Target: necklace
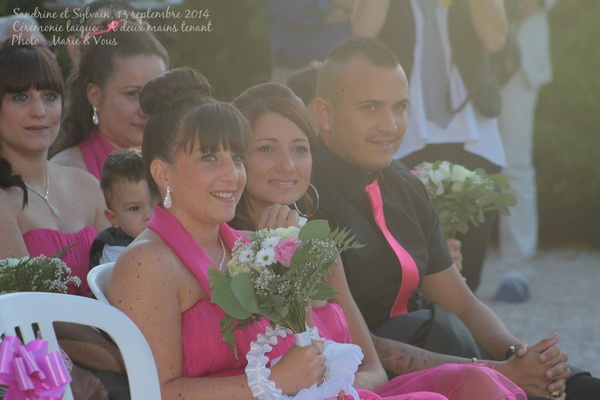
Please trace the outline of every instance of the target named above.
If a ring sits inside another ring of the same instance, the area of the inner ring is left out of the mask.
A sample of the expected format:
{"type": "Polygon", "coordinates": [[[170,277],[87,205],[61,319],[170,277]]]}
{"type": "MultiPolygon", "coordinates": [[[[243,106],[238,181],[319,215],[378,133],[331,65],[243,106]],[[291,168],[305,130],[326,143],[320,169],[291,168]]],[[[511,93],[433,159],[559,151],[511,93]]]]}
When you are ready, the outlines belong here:
{"type": "Polygon", "coordinates": [[[46,168],[45,172],[46,178],[45,195],[39,192],[34,188],[26,182],[24,182],[28,189],[30,189],[33,193],[37,195],[44,200],[49,207],[53,214],[57,217],[61,215],[60,210],[56,207],[51,204],[48,199],[49,191],[50,180],[47,167],[46,168]]]}
{"type": "Polygon", "coordinates": [[[220,235],[219,234],[219,238],[222,250],[222,257],[219,264],[218,269],[221,270],[224,264],[226,257],[226,249],[223,241],[220,235]]]}

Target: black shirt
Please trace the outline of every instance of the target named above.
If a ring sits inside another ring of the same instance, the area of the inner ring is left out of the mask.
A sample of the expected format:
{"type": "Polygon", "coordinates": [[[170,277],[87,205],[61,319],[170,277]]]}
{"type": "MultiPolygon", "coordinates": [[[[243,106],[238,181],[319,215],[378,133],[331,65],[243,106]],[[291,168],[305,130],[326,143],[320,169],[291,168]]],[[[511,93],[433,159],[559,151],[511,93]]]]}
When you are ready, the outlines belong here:
{"type": "MultiPolygon", "coordinates": [[[[421,282],[423,276],[444,270],[453,264],[444,239],[440,231],[438,218],[433,205],[422,183],[400,161],[393,161],[391,166],[378,173],[368,175],[333,154],[321,140],[314,156],[313,183],[319,192],[320,206],[313,219],[327,219],[332,229],[337,227],[350,229],[358,242],[367,245],[363,248],[350,250],[341,255],[351,292],[372,332],[389,319],[389,313],[397,296],[401,277],[401,269],[396,255],[375,223],[367,196],[363,189],[378,176],[382,195],[387,226],[394,237],[413,257],[420,272],[421,282]]],[[[413,311],[425,306],[420,285],[409,301],[408,310],[413,311]]]]}
{"type": "Polygon", "coordinates": [[[105,246],[120,246],[127,247],[134,239],[132,238],[119,228],[116,228],[111,226],[100,232],[93,242],[90,249],[90,269],[100,264],[100,260],[105,246]]]}

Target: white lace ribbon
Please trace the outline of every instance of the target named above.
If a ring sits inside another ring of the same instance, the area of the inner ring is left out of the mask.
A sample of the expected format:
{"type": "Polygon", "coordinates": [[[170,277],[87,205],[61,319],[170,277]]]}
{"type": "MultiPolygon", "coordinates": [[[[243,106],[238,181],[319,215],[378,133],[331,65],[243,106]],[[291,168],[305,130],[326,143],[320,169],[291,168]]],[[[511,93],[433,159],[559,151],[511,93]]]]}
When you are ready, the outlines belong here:
{"type": "MultiPolygon", "coordinates": [[[[246,356],[248,363],[245,370],[253,396],[261,400],[318,400],[337,399],[338,392],[342,391],[358,400],[359,397],[355,389],[351,386],[354,381],[354,376],[364,356],[359,346],[352,344],[342,344],[327,340],[324,348],[325,364],[326,370],[324,383],[319,386],[315,385],[301,390],[293,397],[285,396],[269,377],[271,372],[266,366],[269,360],[266,356],[278,342],[278,338],[287,336],[291,331],[279,326],[273,329],[268,325],[265,334],[257,334],[257,340],[250,344],[250,350],[246,356]]],[[[307,328],[311,338],[321,340],[317,328],[307,328]]],[[[273,360],[273,365],[279,360],[273,360]]]]}

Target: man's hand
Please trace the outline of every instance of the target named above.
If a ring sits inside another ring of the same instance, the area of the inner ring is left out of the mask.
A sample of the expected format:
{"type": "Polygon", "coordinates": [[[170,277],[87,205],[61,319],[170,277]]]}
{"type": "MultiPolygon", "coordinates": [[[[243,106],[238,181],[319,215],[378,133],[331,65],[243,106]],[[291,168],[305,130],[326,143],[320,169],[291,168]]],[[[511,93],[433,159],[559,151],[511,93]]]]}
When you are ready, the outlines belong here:
{"type": "Polygon", "coordinates": [[[534,345],[528,347],[522,344],[516,346],[515,356],[520,357],[524,357],[528,353],[532,352],[538,355],[538,360],[547,367],[545,374],[546,378],[551,381],[547,388],[549,394],[558,390],[564,392],[564,387],[566,380],[570,375],[570,371],[567,365],[568,358],[566,354],[560,351],[560,349],[556,346],[560,338],[560,334],[556,333],[550,337],[543,339],[534,345]]]}

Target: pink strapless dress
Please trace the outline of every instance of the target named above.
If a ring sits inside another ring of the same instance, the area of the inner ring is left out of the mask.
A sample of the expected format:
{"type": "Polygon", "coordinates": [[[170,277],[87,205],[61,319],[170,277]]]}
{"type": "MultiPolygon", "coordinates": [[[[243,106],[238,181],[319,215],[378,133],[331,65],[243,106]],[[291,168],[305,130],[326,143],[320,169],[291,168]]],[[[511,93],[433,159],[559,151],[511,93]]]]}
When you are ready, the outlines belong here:
{"type": "Polygon", "coordinates": [[[81,284],[78,288],[73,286],[69,288],[68,293],[86,296],[89,292],[89,287],[86,279],[89,268],[89,251],[92,243],[99,232],[92,226],[87,226],[76,232],[72,233],[68,233],[46,228],[33,230],[23,236],[28,251],[31,256],[45,255],[50,256],[60,251],[66,247],[73,246],[63,255],[62,259],[71,269],[73,275],[81,278],[81,284]]]}
{"type": "MultiPolygon", "coordinates": [[[[448,364],[442,366],[397,377],[374,392],[363,390],[358,390],[361,399],[368,400],[386,399],[391,400],[420,400],[467,399],[526,400],[524,393],[510,381],[494,370],[483,365],[464,365],[448,364]]],[[[201,300],[182,314],[183,372],[184,377],[218,377],[239,375],[244,374],[247,361],[244,355],[250,350],[250,343],[256,339],[258,333],[264,333],[269,322],[263,319],[250,326],[235,331],[235,340],[240,357],[236,359],[230,348],[222,339],[219,323],[225,314],[219,307],[208,300],[201,300]]],[[[192,273],[206,292],[211,293],[208,276],[208,267],[214,264],[200,246],[177,220],[161,207],[157,206],[154,215],[148,225],[176,254],[192,273]]],[[[328,304],[314,314],[314,322],[322,337],[339,342],[349,342],[347,322],[341,309],[336,304],[328,304]]],[[[278,343],[267,356],[271,359],[281,356],[294,344],[293,336],[289,335],[285,338],[279,339],[278,343]]],[[[226,246],[231,250],[235,241],[241,234],[225,224],[220,225],[220,234],[226,246]]]]}
{"type": "Polygon", "coordinates": [[[104,162],[109,155],[117,149],[106,139],[102,136],[96,128],[94,128],[89,138],[78,146],[79,148],[87,168],[87,170],[99,180],[104,162]]]}

